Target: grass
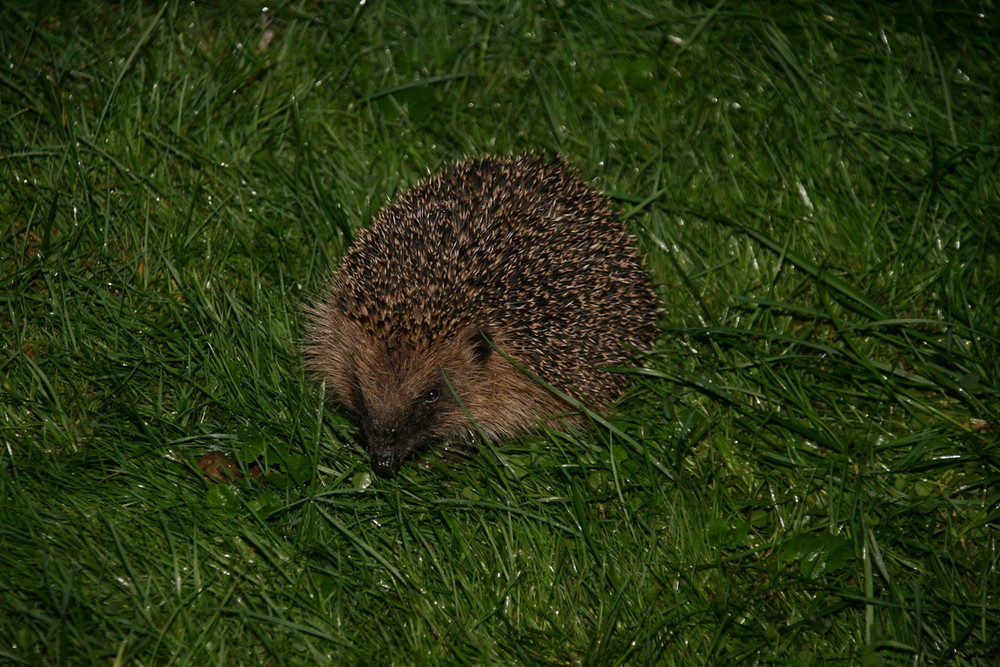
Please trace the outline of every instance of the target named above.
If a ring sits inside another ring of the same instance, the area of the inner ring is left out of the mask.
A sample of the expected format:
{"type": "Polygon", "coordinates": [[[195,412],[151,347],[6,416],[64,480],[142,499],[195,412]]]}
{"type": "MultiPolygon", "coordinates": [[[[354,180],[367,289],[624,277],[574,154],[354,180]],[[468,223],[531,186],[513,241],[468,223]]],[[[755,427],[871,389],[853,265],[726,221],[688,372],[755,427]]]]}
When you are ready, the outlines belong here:
{"type": "Polygon", "coordinates": [[[993,665],[1000,657],[1000,381],[1000,102],[1000,55],[995,11],[990,3],[658,3],[310,3],[117,3],[12,1],[0,8],[0,212],[0,660],[15,664],[708,664],[993,665]],[[323,407],[319,390],[304,378],[299,351],[302,311],[362,225],[393,195],[431,170],[466,155],[523,151],[561,154],[613,197],[638,236],[665,304],[662,341],[612,419],[584,436],[547,432],[479,450],[457,465],[434,453],[388,482],[370,477],[351,419],[323,407]],[[205,477],[196,460],[216,450],[265,476],[222,485],[205,477]]]}

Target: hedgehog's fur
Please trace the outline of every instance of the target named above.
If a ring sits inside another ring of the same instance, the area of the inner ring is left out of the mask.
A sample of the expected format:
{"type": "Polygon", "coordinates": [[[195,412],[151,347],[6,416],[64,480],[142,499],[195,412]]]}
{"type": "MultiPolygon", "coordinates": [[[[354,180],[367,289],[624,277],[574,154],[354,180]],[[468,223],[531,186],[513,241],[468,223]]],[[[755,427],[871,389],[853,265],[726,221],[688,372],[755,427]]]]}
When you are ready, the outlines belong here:
{"type": "Polygon", "coordinates": [[[309,367],[336,401],[358,416],[376,474],[391,475],[399,463],[430,442],[468,438],[474,431],[470,418],[491,438],[502,439],[530,430],[539,420],[566,419],[572,407],[529,376],[533,373],[561,391],[598,409],[606,409],[624,388],[624,376],[602,369],[629,363],[635,349],[649,349],[656,333],[657,301],[622,221],[612,212],[604,197],[560,162],[524,156],[464,161],[405,192],[361,233],[332,280],[325,297],[311,308],[306,351],[309,367]]]}

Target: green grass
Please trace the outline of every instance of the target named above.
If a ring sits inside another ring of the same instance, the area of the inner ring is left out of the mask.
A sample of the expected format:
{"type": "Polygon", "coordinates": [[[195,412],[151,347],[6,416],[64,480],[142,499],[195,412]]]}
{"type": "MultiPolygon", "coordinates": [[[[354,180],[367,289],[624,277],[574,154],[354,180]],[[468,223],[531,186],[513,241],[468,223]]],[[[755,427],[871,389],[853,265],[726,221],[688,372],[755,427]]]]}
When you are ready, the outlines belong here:
{"type": "Polygon", "coordinates": [[[1000,658],[1000,43],[995,7],[990,3],[561,3],[280,3],[262,15],[259,3],[13,2],[0,9],[0,627],[0,660],[14,664],[593,664],[994,665],[1000,658]],[[361,226],[392,196],[430,171],[466,155],[523,151],[562,155],[612,196],[638,236],[665,304],[662,339],[613,418],[585,436],[548,432],[472,453],[456,464],[434,452],[390,481],[372,479],[350,418],[328,409],[301,369],[302,312],[361,226]],[[195,461],[212,450],[267,471],[263,479],[219,485],[204,478],[195,461]]]}

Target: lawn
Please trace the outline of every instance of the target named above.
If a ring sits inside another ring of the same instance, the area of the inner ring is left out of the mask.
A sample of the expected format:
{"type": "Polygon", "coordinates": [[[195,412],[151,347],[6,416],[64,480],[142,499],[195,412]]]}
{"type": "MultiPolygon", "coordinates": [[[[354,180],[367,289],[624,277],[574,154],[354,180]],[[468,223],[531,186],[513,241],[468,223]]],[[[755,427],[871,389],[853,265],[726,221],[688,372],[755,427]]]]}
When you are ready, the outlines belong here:
{"type": "Polygon", "coordinates": [[[993,665],[1000,663],[1000,27],[995,3],[631,2],[279,2],[8,2],[0,7],[0,628],[0,662],[13,664],[272,665],[358,664],[993,665]],[[352,417],[324,404],[321,390],[302,371],[303,306],[315,298],[358,230],[397,193],[462,157],[526,152],[563,157],[610,197],[638,239],[664,307],[661,336],[612,416],[582,434],[550,431],[465,451],[433,450],[389,480],[372,477],[352,417]],[[209,459],[243,476],[221,482],[205,471],[209,459]]]}

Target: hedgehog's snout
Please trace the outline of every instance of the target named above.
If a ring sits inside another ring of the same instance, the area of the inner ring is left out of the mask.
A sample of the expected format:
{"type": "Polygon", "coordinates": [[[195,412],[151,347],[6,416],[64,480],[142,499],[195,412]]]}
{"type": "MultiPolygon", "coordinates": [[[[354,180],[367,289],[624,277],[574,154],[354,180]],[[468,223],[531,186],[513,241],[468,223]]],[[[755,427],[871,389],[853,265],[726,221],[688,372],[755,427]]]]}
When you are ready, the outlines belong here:
{"type": "Polygon", "coordinates": [[[366,434],[366,446],[369,456],[371,469],[378,476],[384,478],[392,477],[398,464],[395,458],[393,449],[386,441],[384,434],[374,431],[369,430],[366,434]]]}
{"type": "Polygon", "coordinates": [[[391,478],[395,473],[397,466],[394,461],[394,458],[391,454],[387,455],[382,455],[372,454],[370,458],[370,464],[374,473],[380,477],[385,478],[391,478]]]}
{"type": "Polygon", "coordinates": [[[368,427],[366,431],[367,448],[369,455],[371,468],[376,475],[383,478],[389,478],[393,476],[401,463],[402,458],[400,454],[398,439],[398,428],[392,428],[384,431],[368,427]]]}

